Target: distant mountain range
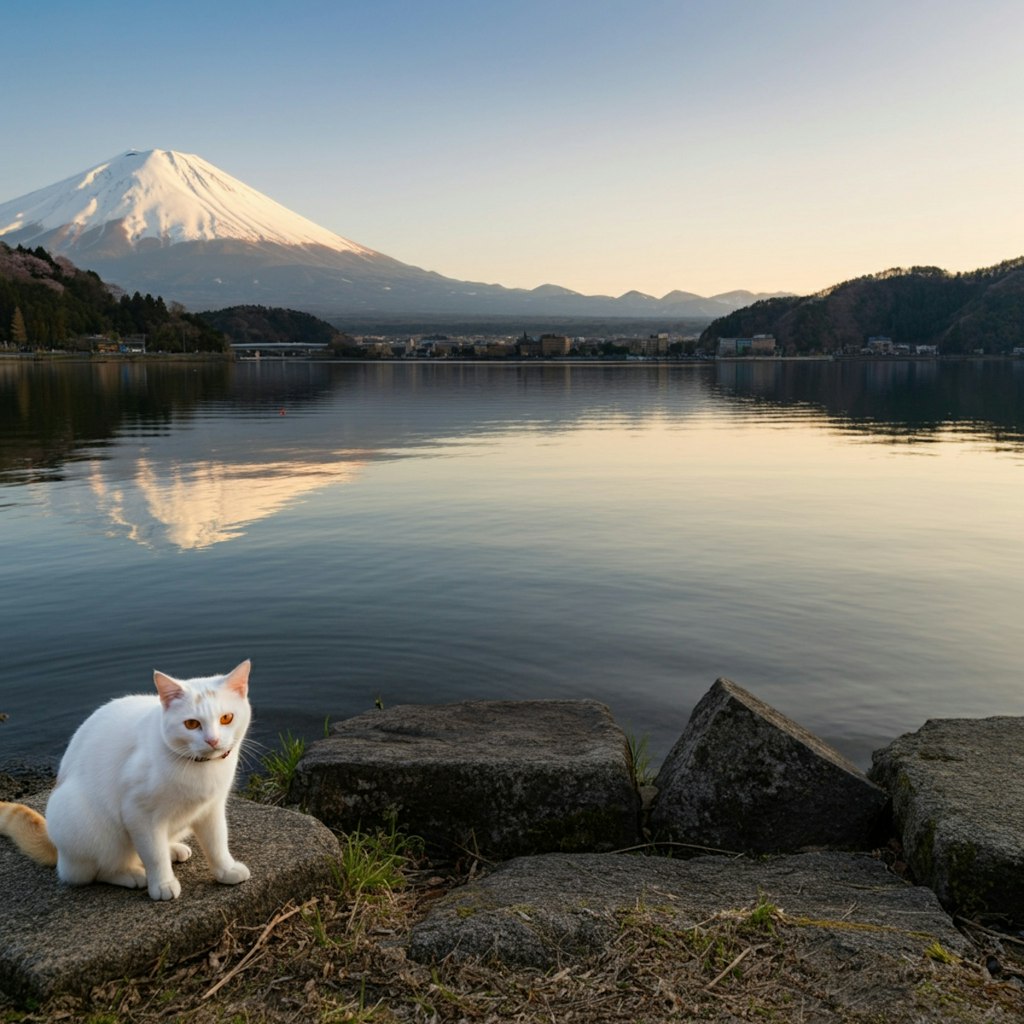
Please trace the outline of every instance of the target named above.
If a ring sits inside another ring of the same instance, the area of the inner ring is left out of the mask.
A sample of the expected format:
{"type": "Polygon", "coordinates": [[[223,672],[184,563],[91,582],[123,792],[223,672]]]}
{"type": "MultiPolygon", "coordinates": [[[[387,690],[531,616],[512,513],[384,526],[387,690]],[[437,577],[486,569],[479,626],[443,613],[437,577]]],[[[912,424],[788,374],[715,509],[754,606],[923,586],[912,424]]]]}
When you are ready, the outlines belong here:
{"type": "Polygon", "coordinates": [[[551,284],[528,290],[453,279],[405,263],[344,238],[291,211],[199,157],[167,150],[128,151],[88,170],[0,205],[0,239],[12,246],[41,247],[98,273],[104,280],[129,292],[160,294],[195,311],[249,304],[288,307],[326,316],[352,314],[363,316],[414,315],[713,318],[770,296],[737,290],[709,297],[677,290],[659,298],[632,290],[618,297],[586,295],[551,284]]]}
{"type": "Polygon", "coordinates": [[[936,267],[893,269],[847,281],[814,295],[781,297],[759,301],[716,320],[702,333],[701,346],[713,350],[718,337],[749,337],[756,334],[773,334],[782,351],[791,353],[857,351],[873,336],[889,338],[896,345],[929,345],[946,354],[972,353],[981,350],[987,353],[1007,353],[1024,345],[1024,256],[986,268],[954,274],[936,267]]]}

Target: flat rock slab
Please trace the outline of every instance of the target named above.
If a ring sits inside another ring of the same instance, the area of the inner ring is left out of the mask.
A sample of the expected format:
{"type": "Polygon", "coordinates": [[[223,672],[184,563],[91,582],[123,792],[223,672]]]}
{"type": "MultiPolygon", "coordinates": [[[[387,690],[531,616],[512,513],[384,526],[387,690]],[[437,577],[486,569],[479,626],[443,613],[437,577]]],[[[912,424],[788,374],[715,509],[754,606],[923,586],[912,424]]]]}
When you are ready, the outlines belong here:
{"type": "MultiPolygon", "coordinates": [[[[764,899],[780,908],[769,929],[746,935],[738,945],[754,955],[743,965],[790,1002],[793,1021],[950,1021],[944,989],[963,968],[937,967],[924,951],[937,941],[948,952],[968,953],[971,949],[928,889],[906,885],[868,855],[822,852],[755,860],[719,857],[680,860],[632,855],[550,855],[513,860],[443,899],[409,935],[409,956],[424,963],[478,959],[524,968],[586,972],[590,963],[599,974],[603,958],[623,956],[621,971],[630,972],[632,939],[624,934],[630,926],[655,937],[660,951],[703,991],[718,967],[704,973],[699,935],[710,935],[707,948],[713,948],[716,926],[725,928],[764,899]]],[[[1015,1013],[978,1016],[957,996],[953,1002],[962,1020],[1015,1020],[1015,1013]]],[[[688,1015],[659,1014],[653,989],[651,1019],[699,1019],[688,1015]]]]}
{"type": "Polygon", "coordinates": [[[719,678],[694,709],[686,729],[665,760],[655,782],[658,792],[653,802],[650,823],[656,835],[721,850],[770,853],[793,852],[808,848],[870,849],[888,800],[887,794],[833,748],[732,681],[719,678]]]}
{"type": "Polygon", "coordinates": [[[471,701],[445,705],[406,705],[366,713],[335,725],[330,736],[312,744],[298,766],[288,798],[333,827],[348,831],[383,826],[393,819],[403,829],[426,840],[431,848],[449,852],[463,849],[495,858],[559,850],[611,850],[637,842],[639,798],[630,775],[626,740],[606,706],[595,701],[544,700],[538,701],[471,701]]]}
{"type": "MultiPolygon", "coordinates": [[[[0,841],[0,989],[16,999],[42,999],[59,993],[80,993],[106,981],[147,972],[158,962],[175,963],[214,945],[228,924],[256,925],[267,921],[282,904],[319,892],[331,880],[331,863],[338,858],[338,840],[320,822],[301,814],[237,799],[228,804],[232,853],[251,868],[252,878],[239,886],[225,886],[214,881],[199,850],[187,863],[174,865],[182,886],[182,896],[175,901],[152,902],[145,890],[132,890],[101,884],[73,888],[59,883],[55,871],[32,863],[5,838],[0,841]]],[[[46,794],[23,801],[43,810],[46,794]]]]}
{"type": "Polygon", "coordinates": [[[965,950],[967,943],[928,888],[907,885],[869,855],[827,851],[762,859],[705,856],[687,860],[620,854],[553,854],[515,859],[497,867],[494,872],[447,895],[410,934],[410,953],[415,959],[430,962],[446,958],[493,957],[511,964],[546,968],[592,951],[611,939],[618,925],[615,915],[643,905],[668,910],[680,927],[691,927],[724,910],[752,909],[763,897],[793,917],[802,917],[826,929],[829,921],[850,950],[879,946],[897,955],[903,951],[918,955],[935,939],[951,950],[965,950]]]}
{"type": "Polygon", "coordinates": [[[873,755],[872,777],[891,793],[895,823],[903,843],[907,860],[917,880],[933,888],[946,908],[969,914],[984,912],[1005,916],[1020,926],[1024,920],[1024,717],[998,717],[974,720],[958,719],[929,720],[918,732],[906,734],[873,755]]]}

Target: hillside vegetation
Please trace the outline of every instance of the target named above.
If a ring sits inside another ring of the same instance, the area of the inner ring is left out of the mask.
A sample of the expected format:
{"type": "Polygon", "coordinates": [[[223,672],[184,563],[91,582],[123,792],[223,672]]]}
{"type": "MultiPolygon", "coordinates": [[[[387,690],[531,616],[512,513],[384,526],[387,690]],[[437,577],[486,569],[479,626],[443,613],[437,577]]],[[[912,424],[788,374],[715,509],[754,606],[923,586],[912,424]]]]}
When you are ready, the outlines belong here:
{"type": "Polygon", "coordinates": [[[92,349],[98,335],[114,340],[144,335],[149,351],[221,351],[224,347],[224,336],[197,316],[172,303],[169,309],[162,298],[146,294],[118,295],[93,272],[80,269],[63,257],[54,257],[41,247],[30,250],[20,246],[13,248],[0,241],[0,345],[20,349],[92,349]]]}
{"type": "Polygon", "coordinates": [[[343,345],[349,340],[345,334],[330,324],[310,314],[294,310],[254,305],[244,305],[200,313],[203,320],[220,332],[224,333],[232,343],[293,343],[343,345]]]}
{"type": "Polygon", "coordinates": [[[982,349],[987,353],[1007,353],[1024,344],[1024,256],[989,268],[954,275],[934,266],[891,270],[847,281],[812,296],[775,298],[761,301],[715,320],[701,335],[701,345],[713,348],[718,337],[749,337],[755,334],[773,334],[782,351],[791,354],[860,350],[871,336],[888,336],[897,344],[935,344],[943,354],[969,353],[982,349]]]}

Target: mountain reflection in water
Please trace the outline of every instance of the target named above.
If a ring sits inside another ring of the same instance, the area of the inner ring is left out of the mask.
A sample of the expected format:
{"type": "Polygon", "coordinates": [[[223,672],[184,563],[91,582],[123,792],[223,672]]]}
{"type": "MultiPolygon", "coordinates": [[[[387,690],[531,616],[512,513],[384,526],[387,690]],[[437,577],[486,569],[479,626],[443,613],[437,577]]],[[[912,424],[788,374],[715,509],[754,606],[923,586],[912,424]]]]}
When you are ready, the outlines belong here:
{"type": "Polygon", "coordinates": [[[90,460],[90,493],[96,504],[96,512],[108,525],[109,536],[121,535],[151,548],[165,543],[183,550],[199,549],[243,536],[247,525],[271,516],[313,492],[331,485],[353,481],[358,470],[358,462],[312,463],[290,460],[273,463],[238,465],[208,461],[162,466],[150,458],[138,457],[133,475],[114,482],[107,478],[104,461],[90,460]]]}
{"type": "Polygon", "coordinates": [[[728,675],[865,765],[875,747],[932,716],[1019,714],[1019,609],[1024,603],[1024,547],[1019,520],[1024,451],[1024,361],[541,365],[256,363],[179,365],[159,362],[55,363],[0,359],[0,508],[6,585],[0,593],[5,655],[0,677],[0,757],[57,757],[78,720],[107,697],[148,687],[153,667],[179,675],[207,674],[252,656],[256,740],[269,745],[286,728],[315,739],[324,723],[385,703],[491,698],[589,697],[604,700],[627,730],[649,736],[656,760],[665,754],[714,677],[728,675]]]}

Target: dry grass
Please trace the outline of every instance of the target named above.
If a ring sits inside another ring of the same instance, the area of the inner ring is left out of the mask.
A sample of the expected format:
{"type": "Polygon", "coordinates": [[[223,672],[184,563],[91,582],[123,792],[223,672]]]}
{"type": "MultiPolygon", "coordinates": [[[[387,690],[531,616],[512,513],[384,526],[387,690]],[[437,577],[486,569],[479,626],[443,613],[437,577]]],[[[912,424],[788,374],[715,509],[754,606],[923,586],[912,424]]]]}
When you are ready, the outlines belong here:
{"type": "Polygon", "coordinates": [[[841,1007],[819,967],[808,961],[800,942],[809,929],[765,902],[745,911],[724,912],[695,926],[680,928],[667,911],[641,906],[616,916],[615,939],[591,957],[544,972],[479,961],[424,965],[408,960],[403,943],[409,929],[456,880],[407,864],[403,876],[372,887],[341,873],[339,890],[282,908],[263,928],[228,928],[215,948],[175,969],[156,966],[150,976],[98,987],[86,998],[60,998],[26,1013],[0,1001],[0,1021],[150,1024],[179,1021],[183,1024],[334,1024],[338,1022],[446,1024],[636,1024],[669,1021],[886,1021],[1012,1021],[1024,1018],[1024,995],[1014,982],[994,982],[979,964],[930,954],[901,966],[899,982],[913,995],[910,1003],[882,1016],[841,1007]]]}
{"type": "Polygon", "coordinates": [[[764,900],[751,908],[723,911],[703,922],[682,926],[669,909],[639,904],[629,911],[606,915],[612,940],[588,956],[544,971],[479,960],[422,965],[406,957],[408,932],[444,894],[474,875],[479,865],[473,858],[449,871],[423,862],[421,845],[394,830],[342,836],[334,886],[312,899],[284,906],[262,927],[229,926],[215,946],[182,965],[155,965],[149,975],[98,986],[86,997],[60,997],[26,1010],[0,997],[0,1024],[66,1022],[77,1024],[468,1024],[655,1024],[662,1022],[858,1022],[864,1024],[1015,1022],[1024,1019],[1024,986],[1012,976],[1024,970],[1024,944],[969,922],[960,922],[979,943],[978,957],[964,960],[933,944],[919,955],[856,975],[876,974],[883,999],[850,1000],[845,961],[829,948],[841,928],[859,928],[854,922],[821,922],[792,918],[764,900]],[[987,969],[985,948],[1000,950],[995,979],[987,969]],[[900,994],[898,1003],[884,1001],[893,991],[900,994]]]}

